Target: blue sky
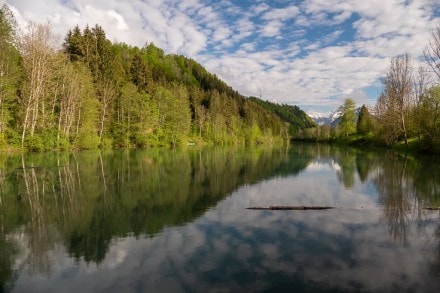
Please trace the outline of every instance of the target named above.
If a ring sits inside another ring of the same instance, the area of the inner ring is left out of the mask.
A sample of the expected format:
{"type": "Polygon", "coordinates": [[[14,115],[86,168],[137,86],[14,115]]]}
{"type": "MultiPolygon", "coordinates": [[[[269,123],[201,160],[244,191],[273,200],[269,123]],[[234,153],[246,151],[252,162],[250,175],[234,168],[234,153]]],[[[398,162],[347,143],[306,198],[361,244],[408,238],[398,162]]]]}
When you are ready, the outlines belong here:
{"type": "Polygon", "coordinates": [[[260,96],[264,99],[280,103],[295,104],[304,109],[311,109],[325,112],[333,110],[343,103],[344,98],[352,98],[359,104],[374,104],[381,90],[380,77],[384,75],[391,57],[409,52],[416,60],[421,57],[433,29],[440,24],[440,0],[415,0],[411,1],[389,0],[310,0],[306,1],[190,0],[129,0],[125,1],[111,0],[0,0],[9,5],[22,25],[30,20],[40,22],[50,20],[60,43],[68,30],[77,24],[81,26],[98,24],[102,25],[111,40],[139,46],[151,41],[169,53],[183,54],[196,60],[245,96],[260,96]]]}

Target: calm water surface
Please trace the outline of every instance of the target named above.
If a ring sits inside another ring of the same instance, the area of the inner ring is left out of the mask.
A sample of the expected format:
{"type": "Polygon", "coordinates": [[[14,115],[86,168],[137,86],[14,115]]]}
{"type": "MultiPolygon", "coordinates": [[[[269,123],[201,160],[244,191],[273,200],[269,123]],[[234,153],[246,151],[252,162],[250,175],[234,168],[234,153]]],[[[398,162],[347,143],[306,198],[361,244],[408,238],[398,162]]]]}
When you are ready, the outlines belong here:
{"type": "Polygon", "coordinates": [[[406,157],[390,152],[371,152],[320,145],[294,145],[288,148],[220,148],[197,150],[152,150],[45,154],[18,156],[0,156],[0,292],[253,292],[258,291],[327,292],[440,292],[440,213],[423,208],[440,206],[440,162],[431,158],[406,157]],[[252,206],[268,207],[272,205],[333,206],[332,210],[310,211],[247,210],[252,206]]]}

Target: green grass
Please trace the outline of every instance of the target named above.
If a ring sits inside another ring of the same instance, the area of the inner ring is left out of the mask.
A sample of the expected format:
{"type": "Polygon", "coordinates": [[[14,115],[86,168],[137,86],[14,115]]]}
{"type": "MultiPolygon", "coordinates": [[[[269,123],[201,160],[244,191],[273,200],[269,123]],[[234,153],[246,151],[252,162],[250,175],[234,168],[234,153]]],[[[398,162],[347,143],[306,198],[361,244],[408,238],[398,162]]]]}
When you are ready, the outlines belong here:
{"type": "Polygon", "coordinates": [[[379,147],[382,145],[375,139],[374,134],[370,133],[366,135],[364,135],[354,134],[346,137],[342,137],[335,140],[335,144],[348,145],[352,146],[367,147],[379,147]]]}
{"type": "Polygon", "coordinates": [[[422,145],[421,141],[417,138],[412,138],[408,139],[408,148],[407,150],[405,144],[404,140],[398,142],[393,145],[392,144],[392,149],[403,152],[420,152],[422,149],[422,145]]]}

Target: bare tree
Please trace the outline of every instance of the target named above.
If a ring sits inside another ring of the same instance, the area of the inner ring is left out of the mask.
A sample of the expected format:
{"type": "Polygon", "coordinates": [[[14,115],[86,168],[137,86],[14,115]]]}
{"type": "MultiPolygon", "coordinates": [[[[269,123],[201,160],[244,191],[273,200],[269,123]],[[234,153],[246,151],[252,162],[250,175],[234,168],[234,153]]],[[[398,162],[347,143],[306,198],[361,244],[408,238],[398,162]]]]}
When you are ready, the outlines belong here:
{"type": "Polygon", "coordinates": [[[20,38],[19,44],[23,59],[23,67],[26,78],[24,90],[21,96],[21,103],[23,107],[24,116],[22,123],[22,134],[21,143],[23,147],[26,134],[26,130],[30,129],[31,136],[33,136],[38,119],[39,109],[41,105],[52,68],[51,67],[51,62],[55,53],[52,44],[52,33],[50,23],[42,24],[38,24],[30,22],[25,33],[20,38]]]}
{"type": "Polygon", "coordinates": [[[429,85],[431,84],[432,78],[430,71],[426,64],[424,65],[420,65],[414,77],[414,82],[413,86],[414,94],[414,115],[416,132],[420,139],[422,139],[423,128],[422,126],[425,119],[424,114],[425,116],[424,110],[425,110],[423,106],[424,100],[429,93],[429,85]]]}
{"type": "Polygon", "coordinates": [[[374,109],[375,116],[377,117],[379,123],[376,125],[379,136],[385,144],[389,145],[393,143],[398,139],[399,135],[399,128],[395,121],[399,119],[398,118],[395,111],[393,111],[393,107],[391,102],[389,98],[383,93],[379,97],[374,109]]]}
{"type": "Polygon", "coordinates": [[[436,29],[431,33],[431,38],[427,46],[424,51],[424,56],[427,63],[432,69],[436,76],[440,79],[440,25],[437,25],[436,29]]]}
{"type": "Polygon", "coordinates": [[[423,96],[427,91],[431,82],[431,76],[430,76],[428,68],[425,67],[427,66],[420,65],[417,70],[417,72],[413,80],[414,86],[413,84],[414,94],[414,102],[415,106],[416,106],[420,105],[423,96]]]}
{"type": "Polygon", "coordinates": [[[61,135],[67,138],[70,136],[71,130],[75,123],[79,119],[80,115],[81,100],[84,90],[84,86],[80,74],[72,63],[61,55],[60,66],[58,73],[58,81],[56,85],[56,93],[55,97],[58,101],[59,112],[57,126],[58,130],[57,139],[59,141],[61,135]]]}
{"type": "Polygon", "coordinates": [[[387,74],[383,80],[384,88],[383,98],[386,99],[381,103],[385,103],[388,116],[394,121],[387,121],[395,124],[397,123],[399,131],[399,135],[404,135],[405,147],[408,148],[408,135],[406,117],[413,103],[413,83],[412,62],[409,55],[405,53],[405,55],[392,58],[390,64],[387,74]]]}
{"type": "Polygon", "coordinates": [[[98,93],[101,98],[101,103],[102,107],[100,116],[100,120],[99,133],[100,142],[102,142],[103,132],[104,132],[105,122],[108,118],[111,104],[113,100],[116,96],[117,94],[117,90],[113,81],[109,79],[104,79],[99,85],[99,89],[98,93]]]}

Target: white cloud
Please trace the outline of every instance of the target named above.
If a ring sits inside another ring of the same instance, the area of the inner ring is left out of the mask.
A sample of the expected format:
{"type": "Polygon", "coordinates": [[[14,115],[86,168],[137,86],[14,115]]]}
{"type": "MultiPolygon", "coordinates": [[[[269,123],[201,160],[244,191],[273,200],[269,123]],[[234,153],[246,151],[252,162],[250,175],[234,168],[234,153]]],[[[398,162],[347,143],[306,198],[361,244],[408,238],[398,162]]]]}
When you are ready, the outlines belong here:
{"type": "Polygon", "coordinates": [[[270,9],[270,6],[265,3],[260,3],[262,4],[255,5],[250,8],[251,13],[256,16],[270,9]]]}
{"type": "Polygon", "coordinates": [[[110,10],[108,12],[107,10],[107,15],[112,18],[114,18],[116,26],[117,29],[123,31],[128,30],[128,26],[126,22],[125,21],[124,17],[123,17],[118,13],[116,11],[110,10]]]}
{"type": "Polygon", "coordinates": [[[267,20],[281,20],[283,21],[294,18],[299,12],[300,11],[298,7],[294,6],[290,6],[290,7],[278,9],[272,9],[268,11],[263,14],[262,19],[267,20]]]}
{"type": "Polygon", "coordinates": [[[343,31],[344,30],[337,30],[333,32],[324,37],[322,40],[323,43],[331,43],[337,40],[342,35],[343,31]]]}
{"type": "Polygon", "coordinates": [[[281,28],[283,27],[283,23],[281,21],[275,20],[271,20],[273,21],[269,21],[261,30],[261,35],[264,37],[275,37],[279,35],[280,33],[281,28]]]}

